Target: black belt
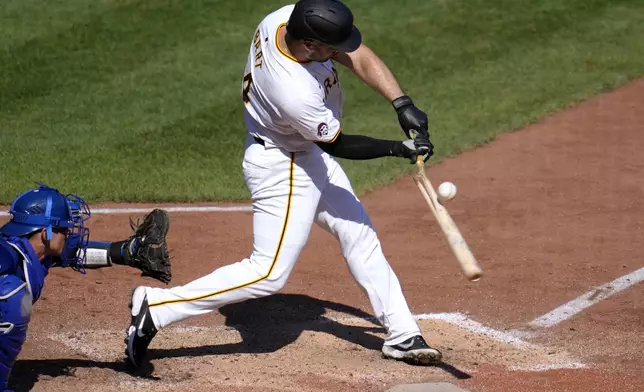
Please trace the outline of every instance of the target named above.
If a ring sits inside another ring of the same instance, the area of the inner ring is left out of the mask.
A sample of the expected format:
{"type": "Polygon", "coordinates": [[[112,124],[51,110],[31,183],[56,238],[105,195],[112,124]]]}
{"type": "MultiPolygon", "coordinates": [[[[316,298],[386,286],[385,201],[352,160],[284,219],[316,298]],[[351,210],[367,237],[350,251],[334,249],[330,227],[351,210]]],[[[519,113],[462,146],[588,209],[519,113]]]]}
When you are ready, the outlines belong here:
{"type": "Polygon", "coordinates": [[[265,141],[262,139],[258,137],[254,136],[253,135],[254,140],[259,144],[263,146],[265,146],[265,141]]]}

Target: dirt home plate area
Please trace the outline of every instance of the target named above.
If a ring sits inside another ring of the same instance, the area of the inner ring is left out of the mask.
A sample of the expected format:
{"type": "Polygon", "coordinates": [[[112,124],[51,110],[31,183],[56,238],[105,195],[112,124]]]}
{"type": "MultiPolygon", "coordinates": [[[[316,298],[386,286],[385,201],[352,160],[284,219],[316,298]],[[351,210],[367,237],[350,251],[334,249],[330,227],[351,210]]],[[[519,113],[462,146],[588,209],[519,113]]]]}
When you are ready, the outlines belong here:
{"type": "MultiPolygon", "coordinates": [[[[16,391],[429,391],[536,391],[644,391],[644,260],[641,249],[644,238],[644,79],[552,115],[525,129],[500,136],[496,141],[430,167],[427,174],[435,184],[450,180],[458,186],[459,195],[446,205],[486,273],[478,283],[466,281],[411,177],[404,177],[387,187],[361,196],[427,340],[444,352],[444,363],[436,367],[416,367],[380,358],[384,331],[374,323],[369,303],[348,272],[335,240],[316,227],[285,289],[277,295],[233,305],[160,331],[149,349],[150,363],[140,377],[130,374],[124,362],[124,332],[129,322],[127,306],[131,290],[139,284],[157,285],[124,267],[90,271],[84,277],[70,270],[51,270],[43,297],[35,306],[27,344],[15,367],[12,383],[16,391]]],[[[249,254],[252,244],[252,214],[242,204],[232,211],[186,211],[174,205],[169,241],[173,258],[174,285],[180,285],[249,254]]],[[[100,205],[91,220],[92,237],[113,241],[129,235],[128,217],[141,218],[142,212],[104,209],[152,208],[148,205],[100,205]]]]}

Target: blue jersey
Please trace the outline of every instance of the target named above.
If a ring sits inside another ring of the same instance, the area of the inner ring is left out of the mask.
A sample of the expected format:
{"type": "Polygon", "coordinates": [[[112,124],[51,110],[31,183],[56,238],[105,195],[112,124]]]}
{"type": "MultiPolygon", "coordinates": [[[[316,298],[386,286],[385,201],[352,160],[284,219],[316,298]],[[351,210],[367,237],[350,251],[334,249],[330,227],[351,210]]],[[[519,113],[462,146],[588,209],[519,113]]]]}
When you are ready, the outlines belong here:
{"type": "Polygon", "coordinates": [[[20,237],[6,237],[0,235],[0,275],[12,275],[18,277],[27,284],[27,289],[32,294],[34,304],[40,296],[44,286],[44,282],[52,263],[51,257],[47,257],[41,261],[36,254],[33,248],[27,239],[20,237]]]}

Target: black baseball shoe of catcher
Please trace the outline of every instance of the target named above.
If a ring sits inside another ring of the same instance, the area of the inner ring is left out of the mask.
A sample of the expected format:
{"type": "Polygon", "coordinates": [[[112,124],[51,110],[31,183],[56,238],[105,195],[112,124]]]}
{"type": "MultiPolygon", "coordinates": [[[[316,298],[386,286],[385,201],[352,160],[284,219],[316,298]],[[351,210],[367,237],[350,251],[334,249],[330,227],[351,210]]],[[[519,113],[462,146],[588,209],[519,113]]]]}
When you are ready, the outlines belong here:
{"type": "Polygon", "coordinates": [[[435,365],[441,362],[442,356],[440,351],[431,347],[427,344],[422,336],[416,335],[396,345],[383,345],[382,352],[383,358],[392,359],[403,361],[410,364],[417,365],[422,365],[426,366],[435,365]]]}
{"type": "Polygon", "coordinates": [[[129,362],[134,368],[140,368],[146,355],[150,343],[158,331],[153,322],[149,309],[146,292],[146,287],[140,286],[133,290],[130,304],[131,314],[131,324],[127,330],[125,339],[126,347],[125,353],[129,362]]]}

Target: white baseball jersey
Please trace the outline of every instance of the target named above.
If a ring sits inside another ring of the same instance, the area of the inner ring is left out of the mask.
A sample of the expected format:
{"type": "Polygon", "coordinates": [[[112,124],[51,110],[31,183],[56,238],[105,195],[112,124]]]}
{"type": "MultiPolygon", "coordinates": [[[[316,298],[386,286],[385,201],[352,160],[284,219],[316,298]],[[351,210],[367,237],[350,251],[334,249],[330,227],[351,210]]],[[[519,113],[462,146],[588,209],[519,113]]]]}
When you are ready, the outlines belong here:
{"type": "Polygon", "coordinates": [[[242,85],[242,96],[245,106],[245,119],[248,131],[253,136],[263,139],[267,146],[276,146],[291,152],[309,150],[314,142],[332,142],[339,134],[343,100],[337,72],[331,59],[323,63],[315,62],[299,62],[280,46],[277,39],[277,33],[280,27],[286,24],[295,5],[288,5],[266,16],[258,26],[251,43],[242,85]]]}

